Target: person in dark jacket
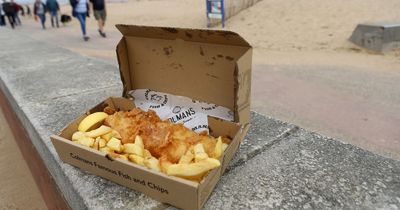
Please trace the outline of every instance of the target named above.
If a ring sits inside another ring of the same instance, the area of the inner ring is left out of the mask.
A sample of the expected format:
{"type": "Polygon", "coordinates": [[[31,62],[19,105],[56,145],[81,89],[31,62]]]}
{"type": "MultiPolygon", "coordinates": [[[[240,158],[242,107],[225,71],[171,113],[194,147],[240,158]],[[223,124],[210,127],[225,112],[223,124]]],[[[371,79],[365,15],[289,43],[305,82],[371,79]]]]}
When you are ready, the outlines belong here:
{"type": "Polygon", "coordinates": [[[16,12],[15,9],[14,4],[13,6],[12,2],[8,2],[5,0],[3,0],[4,3],[2,5],[3,10],[9,21],[10,25],[14,30],[15,24],[14,13],[16,12]]]}
{"type": "Polygon", "coordinates": [[[33,5],[35,18],[35,20],[38,16],[41,22],[42,26],[43,29],[47,28],[45,26],[46,17],[45,12],[46,14],[47,9],[45,4],[39,0],[35,0],[34,7],[33,5]]]}
{"type": "Polygon", "coordinates": [[[5,12],[4,12],[2,4],[0,4],[0,26],[5,26],[6,25],[5,18],[5,12]]]}
{"type": "Polygon", "coordinates": [[[59,5],[57,1],[58,0],[47,0],[46,3],[47,10],[48,10],[51,16],[51,23],[53,28],[55,27],[54,22],[54,18],[55,20],[57,29],[59,27],[58,14],[59,10],[59,5]]]}
{"type": "Polygon", "coordinates": [[[19,12],[22,11],[22,6],[14,2],[14,0],[11,0],[11,2],[13,5],[15,10],[14,15],[15,25],[20,25],[22,24],[20,19],[19,16],[19,12]]]}

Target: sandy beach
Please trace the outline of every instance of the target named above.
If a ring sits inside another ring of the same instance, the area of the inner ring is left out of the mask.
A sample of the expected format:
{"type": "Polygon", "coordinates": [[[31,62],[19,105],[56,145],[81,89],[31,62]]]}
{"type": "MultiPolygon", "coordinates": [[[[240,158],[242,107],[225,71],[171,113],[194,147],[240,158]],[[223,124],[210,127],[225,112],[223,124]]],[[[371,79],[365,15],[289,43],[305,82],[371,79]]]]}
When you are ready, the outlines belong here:
{"type": "MultiPolygon", "coordinates": [[[[334,1],[302,0],[298,1],[290,0],[281,1],[275,0],[264,0],[232,17],[228,20],[225,29],[237,32],[249,41],[254,48],[255,62],[260,63],[282,63],[286,62],[325,63],[331,59],[333,64],[357,63],[368,66],[376,64],[381,67],[390,69],[395,64],[400,64],[400,50],[387,52],[384,56],[363,50],[348,42],[347,40],[358,23],[373,22],[391,22],[400,21],[400,14],[398,10],[400,2],[393,0],[383,0],[378,2],[371,0],[334,1]],[[353,63],[353,57],[360,60],[353,63]],[[312,57],[312,60],[308,59],[304,60],[304,57],[312,57]],[[337,57],[337,61],[331,57],[337,57]],[[322,59],[326,56],[330,59],[322,59]],[[314,52],[322,55],[318,56],[314,52]]],[[[71,42],[68,44],[58,43],[67,47],[71,44],[70,49],[90,55],[92,50],[105,50],[101,54],[111,54],[107,50],[114,51],[115,42],[119,39],[115,24],[129,24],[199,28],[206,28],[205,5],[203,1],[187,0],[130,0],[123,3],[108,3],[107,8],[108,16],[106,30],[111,35],[107,41],[112,44],[105,46],[100,45],[95,48],[89,43],[82,46],[79,40],[74,41],[81,47],[75,47],[73,40],[65,41],[56,36],[58,40],[54,41],[43,33],[49,34],[53,32],[39,30],[31,35],[39,39],[56,42],[71,42]]],[[[79,24],[74,18],[72,22],[67,26],[68,30],[62,30],[63,39],[75,38],[79,37],[79,24]]],[[[88,20],[89,35],[98,36],[96,30],[96,23],[93,17],[88,20]]],[[[60,13],[71,14],[71,9],[69,5],[63,5],[60,13]]],[[[29,25],[35,24],[28,20],[29,25]]]]}
{"type": "MultiPolygon", "coordinates": [[[[264,0],[232,17],[228,20],[225,29],[237,32],[247,39],[254,48],[254,59],[255,63],[274,64],[296,63],[313,64],[325,64],[329,63],[343,65],[356,65],[362,67],[377,67],[385,69],[393,69],[394,65],[400,64],[400,50],[388,52],[383,55],[366,51],[351,44],[347,40],[358,23],[371,22],[393,22],[400,19],[400,14],[396,11],[400,4],[397,0],[385,0],[377,2],[372,0],[334,1],[303,0],[299,1],[289,0],[282,1],[274,0],[264,0]]],[[[107,20],[106,29],[110,38],[99,43],[83,43],[79,41],[80,31],[76,18],[59,32],[63,35],[62,39],[53,31],[29,30],[29,35],[38,39],[52,42],[75,51],[91,56],[106,58],[115,62],[114,46],[120,36],[114,25],[119,23],[128,24],[184,27],[195,28],[206,28],[205,4],[203,1],[187,0],[129,0],[125,2],[107,3],[107,20]]],[[[89,35],[98,37],[95,21],[93,17],[88,20],[89,35]]],[[[71,9],[69,5],[63,5],[60,13],[71,14],[71,9]]],[[[31,20],[27,20],[29,26],[40,26],[31,20]]],[[[213,28],[221,28],[220,25],[213,28]]]]}

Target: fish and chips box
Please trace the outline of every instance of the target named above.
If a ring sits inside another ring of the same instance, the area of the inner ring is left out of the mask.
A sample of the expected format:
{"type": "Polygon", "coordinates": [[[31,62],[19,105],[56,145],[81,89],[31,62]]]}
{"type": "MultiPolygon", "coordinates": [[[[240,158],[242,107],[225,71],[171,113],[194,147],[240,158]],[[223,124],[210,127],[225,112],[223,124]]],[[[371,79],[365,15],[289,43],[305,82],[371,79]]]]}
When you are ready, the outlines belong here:
{"type": "Polygon", "coordinates": [[[52,135],[51,140],[58,154],[63,161],[89,172],[141,192],[159,201],[184,209],[201,209],[228,165],[248,131],[250,118],[250,100],[252,48],[244,39],[234,32],[226,31],[189,29],[124,25],[116,25],[123,36],[116,49],[123,88],[123,97],[112,97],[108,98],[70,123],[57,135],[52,135]],[[137,89],[148,89],[188,97],[192,99],[223,106],[233,111],[234,115],[234,122],[208,116],[210,135],[217,137],[226,136],[233,139],[220,159],[222,166],[212,170],[200,182],[196,182],[158,172],[119,158],[115,159],[107,154],[71,141],[72,134],[76,131],[81,120],[91,113],[103,110],[107,105],[119,110],[127,111],[135,107],[127,92],[137,89]]]}

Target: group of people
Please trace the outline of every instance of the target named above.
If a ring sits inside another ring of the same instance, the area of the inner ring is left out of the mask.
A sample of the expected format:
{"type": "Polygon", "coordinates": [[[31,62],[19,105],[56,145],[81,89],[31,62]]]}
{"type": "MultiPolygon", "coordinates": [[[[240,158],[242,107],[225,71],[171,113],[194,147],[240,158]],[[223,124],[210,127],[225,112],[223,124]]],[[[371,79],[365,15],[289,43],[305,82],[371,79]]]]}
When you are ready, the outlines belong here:
{"type": "MultiPolygon", "coordinates": [[[[80,23],[82,33],[84,41],[88,41],[89,37],[86,30],[86,17],[90,17],[90,12],[92,7],[93,14],[98,23],[98,31],[101,37],[106,37],[104,27],[106,19],[106,9],[105,0],[84,0],[69,0],[72,7],[72,14],[80,23]]],[[[33,7],[33,11],[35,20],[39,19],[43,29],[46,29],[46,13],[48,12],[51,17],[51,23],[52,27],[59,27],[59,16],[60,8],[57,0],[46,0],[46,2],[42,2],[41,0],[35,0],[33,7]]],[[[5,26],[6,24],[5,17],[7,17],[11,26],[14,30],[14,26],[22,24],[17,14],[21,13],[24,16],[24,10],[22,6],[14,2],[14,0],[3,0],[4,4],[0,4],[0,26],[5,26]]],[[[30,11],[29,6],[25,6],[27,7],[27,12],[30,16],[30,11]]]]}
{"type": "Polygon", "coordinates": [[[54,29],[55,25],[58,29],[59,26],[58,15],[60,9],[57,0],[46,0],[46,3],[44,3],[40,0],[35,0],[35,2],[33,8],[36,21],[39,18],[43,29],[46,29],[45,23],[46,19],[46,12],[49,12],[51,17],[51,24],[54,29]]]}
{"type": "MultiPolygon", "coordinates": [[[[3,2],[4,3],[0,4],[0,26],[6,26],[6,17],[5,19],[6,16],[8,20],[11,27],[14,29],[16,25],[21,25],[21,21],[19,17],[19,13],[21,12],[21,15],[25,15],[25,12],[22,6],[16,3],[12,0],[9,3],[7,0],[3,0],[3,2]]],[[[30,15],[30,11],[28,6],[27,8],[27,12],[29,16],[30,15]]]]}

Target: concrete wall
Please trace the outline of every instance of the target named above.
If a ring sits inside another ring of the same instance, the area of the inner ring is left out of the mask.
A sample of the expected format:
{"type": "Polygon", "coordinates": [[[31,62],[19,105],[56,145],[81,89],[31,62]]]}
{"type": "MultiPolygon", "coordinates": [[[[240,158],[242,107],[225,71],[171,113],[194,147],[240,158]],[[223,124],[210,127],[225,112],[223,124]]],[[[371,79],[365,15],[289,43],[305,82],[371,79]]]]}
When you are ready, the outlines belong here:
{"type": "MultiPolygon", "coordinates": [[[[224,0],[225,8],[225,20],[226,20],[235,15],[241,11],[247,8],[262,0],[224,0]]],[[[211,19],[211,23],[210,21],[211,26],[214,26],[219,24],[221,22],[217,19],[211,19]]]]}
{"type": "Polygon", "coordinates": [[[224,3],[225,3],[225,7],[226,19],[227,19],[233,16],[243,10],[253,5],[259,1],[262,1],[260,0],[225,0],[224,3]]]}
{"type": "Polygon", "coordinates": [[[381,22],[379,23],[374,23],[358,24],[356,28],[350,38],[350,41],[357,45],[368,49],[373,51],[380,52],[387,51],[393,49],[400,48],[400,23],[387,23],[381,22]]]}

